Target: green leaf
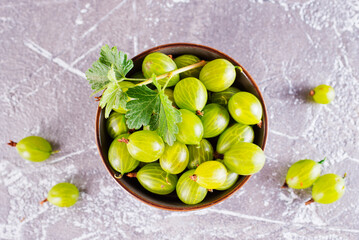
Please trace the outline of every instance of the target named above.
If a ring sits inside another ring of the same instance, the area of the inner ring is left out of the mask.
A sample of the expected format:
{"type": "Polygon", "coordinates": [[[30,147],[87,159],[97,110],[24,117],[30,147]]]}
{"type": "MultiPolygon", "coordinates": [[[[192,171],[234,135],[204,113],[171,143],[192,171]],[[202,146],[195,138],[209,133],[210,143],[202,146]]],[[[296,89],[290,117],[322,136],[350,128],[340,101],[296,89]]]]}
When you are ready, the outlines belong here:
{"type": "Polygon", "coordinates": [[[105,114],[105,118],[108,118],[112,109],[115,108],[120,108],[118,107],[126,108],[126,105],[128,97],[126,93],[122,91],[121,87],[116,84],[118,83],[114,82],[111,82],[105,91],[102,96],[99,104],[102,108],[106,107],[105,114]]]}
{"type": "Polygon", "coordinates": [[[108,45],[104,45],[101,49],[100,55],[102,56],[96,61],[92,64],[92,68],[88,69],[86,72],[86,77],[90,84],[93,91],[98,92],[107,87],[110,81],[116,81],[120,82],[133,67],[133,63],[131,59],[127,59],[127,55],[123,52],[117,50],[117,46],[110,49],[108,45]],[[114,72],[109,73],[110,70],[114,72]]]}
{"type": "Polygon", "coordinates": [[[91,68],[86,71],[86,76],[88,81],[91,86],[91,89],[95,92],[97,92],[105,88],[110,81],[107,76],[109,69],[110,68],[106,65],[98,61],[97,61],[93,63],[92,68],[91,68]]]}
{"type": "Polygon", "coordinates": [[[168,97],[161,88],[161,86],[156,79],[157,78],[153,78],[153,82],[156,87],[157,87],[159,94],[161,102],[160,109],[158,116],[158,123],[156,123],[158,127],[157,129],[157,133],[164,139],[164,141],[170,145],[174,145],[173,144],[176,139],[176,136],[175,136],[178,132],[179,130],[177,124],[178,123],[182,121],[182,119],[180,111],[172,106],[172,102],[170,101],[168,97]]]}
{"type": "Polygon", "coordinates": [[[120,51],[118,53],[117,47],[113,47],[111,50],[108,45],[106,45],[102,47],[101,52],[101,56],[99,60],[101,62],[107,65],[108,66],[114,65],[115,72],[120,75],[118,76],[121,78],[125,77],[128,72],[133,68],[133,63],[131,59],[127,59],[127,55],[124,52],[120,51]]]}
{"type": "Polygon", "coordinates": [[[109,70],[107,75],[108,79],[112,82],[116,82],[116,76],[113,65],[112,65],[110,70],[109,70]]]}
{"type": "Polygon", "coordinates": [[[175,135],[177,134],[179,130],[177,124],[178,123],[182,121],[182,119],[180,111],[172,106],[172,102],[168,99],[168,96],[163,93],[160,94],[161,101],[161,105],[159,117],[159,123],[157,131],[159,135],[163,138],[165,142],[172,146],[175,140],[176,140],[176,136],[175,135]]]}
{"type": "Polygon", "coordinates": [[[140,127],[149,125],[153,113],[159,112],[160,106],[160,98],[158,93],[152,90],[146,86],[136,86],[128,89],[127,93],[129,97],[134,98],[134,99],[128,102],[126,108],[127,106],[128,111],[126,114],[127,124],[130,129],[134,128],[139,129],[140,127]]]}
{"type": "Polygon", "coordinates": [[[99,61],[103,63],[108,66],[110,66],[115,63],[116,59],[117,52],[117,48],[115,45],[111,50],[107,44],[103,46],[102,47],[101,49],[99,61]]]}

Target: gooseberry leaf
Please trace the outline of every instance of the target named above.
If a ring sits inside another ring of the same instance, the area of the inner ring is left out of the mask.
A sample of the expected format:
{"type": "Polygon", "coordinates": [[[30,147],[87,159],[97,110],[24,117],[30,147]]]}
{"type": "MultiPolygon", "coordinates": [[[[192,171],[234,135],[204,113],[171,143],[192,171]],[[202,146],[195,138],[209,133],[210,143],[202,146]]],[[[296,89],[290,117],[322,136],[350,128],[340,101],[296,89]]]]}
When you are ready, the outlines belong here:
{"type": "Polygon", "coordinates": [[[124,78],[129,71],[133,68],[133,63],[131,59],[127,59],[127,54],[121,51],[118,51],[116,46],[110,49],[108,45],[106,45],[102,47],[101,52],[101,56],[99,60],[101,62],[106,65],[110,67],[113,65],[116,73],[116,75],[120,75],[119,78],[124,78]]]}
{"type": "Polygon", "coordinates": [[[138,86],[128,89],[127,93],[129,97],[134,98],[126,104],[128,111],[126,115],[128,127],[138,129],[143,126],[149,126],[152,131],[156,130],[157,132],[167,144],[172,145],[176,139],[175,135],[178,133],[178,128],[177,123],[182,121],[181,114],[177,109],[172,106],[172,103],[165,94],[157,80],[155,75],[151,76],[154,84],[157,88],[158,92],[150,89],[146,86],[138,86]]]}
{"type": "Polygon", "coordinates": [[[164,93],[164,89],[161,89],[161,86],[156,79],[157,78],[153,78],[153,82],[156,87],[158,91],[161,102],[159,112],[156,116],[158,119],[157,128],[157,132],[163,139],[168,145],[172,146],[175,140],[176,140],[176,136],[175,136],[178,132],[179,130],[177,124],[178,123],[182,121],[182,119],[180,111],[172,106],[172,102],[169,100],[168,96],[164,93]]]}
{"type": "Polygon", "coordinates": [[[118,82],[110,82],[107,87],[102,96],[99,104],[101,108],[102,108],[106,107],[105,114],[105,118],[108,118],[112,109],[121,107],[125,109],[128,97],[126,93],[122,91],[121,87],[116,83],[118,82]]]}
{"type": "Polygon", "coordinates": [[[146,86],[142,85],[143,86],[138,86],[128,89],[127,93],[129,97],[134,98],[126,104],[126,108],[129,110],[126,114],[128,128],[132,129],[133,128],[138,129],[144,126],[149,125],[153,114],[159,112],[160,102],[159,94],[146,86]]]}
{"type": "Polygon", "coordinates": [[[86,76],[88,81],[91,86],[91,89],[96,93],[104,89],[109,84],[110,80],[109,80],[107,75],[109,70],[108,66],[98,61],[97,61],[93,63],[92,68],[88,69],[86,72],[86,76]]]}
{"type": "Polygon", "coordinates": [[[113,64],[107,74],[108,79],[112,82],[116,82],[116,74],[114,68],[113,64]]]}
{"type": "Polygon", "coordinates": [[[89,82],[94,93],[96,93],[104,89],[109,85],[111,81],[115,80],[118,82],[123,81],[126,75],[133,67],[133,63],[131,59],[127,59],[127,55],[123,52],[117,50],[117,46],[110,49],[108,45],[106,45],[101,48],[100,56],[102,56],[96,61],[92,64],[92,68],[88,69],[86,72],[86,77],[89,82]],[[114,73],[108,73],[111,69],[114,73]],[[111,77],[111,79],[108,78],[111,77]]]}

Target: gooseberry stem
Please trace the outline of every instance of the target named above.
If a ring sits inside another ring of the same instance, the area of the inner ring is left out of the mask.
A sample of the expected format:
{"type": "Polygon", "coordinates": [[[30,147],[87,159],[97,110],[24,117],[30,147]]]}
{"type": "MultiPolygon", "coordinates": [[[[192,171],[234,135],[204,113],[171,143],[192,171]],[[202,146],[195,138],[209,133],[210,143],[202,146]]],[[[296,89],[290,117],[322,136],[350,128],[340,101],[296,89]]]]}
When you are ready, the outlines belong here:
{"type": "Polygon", "coordinates": [[[129,143],[129,139],[125,139],[123,136],[121,139],[118,139],[118,142],[123,142],[127,144],[129,143]]]}
{"type": "Polygon", "coordinates": [[[132,178],[136,178],[137,177],[137,173],[135,172],[131,172],[133,173],[127,173],[126,176],[132,178]]]}
{"type": "Polygon", "coordinates": [[[208,189],[207,188],[208,192],[213,192],[213,189],[208,189]]]}
{"type": "Polygon", "coordinates": [[[190,176],[190,179],[194,181],[197,181],[197,175],[193,174],[195,175],[190,176]]]}
{"type": "Polygon", "coordinates": [[[315,202],[313,198],[311,199],[306,202],[305,201],[305,205],[308,205],[314,202],[315,202]]]}
{"type": "Polygon", "coordinates": [[[42,204],[48,201],[48,199],[47,198],[43,200],[40,202],[40,205],[44,205],[42,204]]]}
{"type": "Polygon", "coordinates": [[[263,121],[262,120],[256,125],[260,128],[262,128],[263,121]]]}
{"type": "Polygon", "coordinates": [[[123,78],[123,80],[128,81],[143,81],[147,79],[143,78],[123,78]]]}
{"type": "Polygon", "coordinates": [[[203,116],[204,114],[202,111],[198,110],[196,111],[196,115],[203,116]]]}
{"type": "Polygon", "coordinates": [[[100,101],[102,96],[102,95],[98,97],[94,97],[96,102],[100,101]]]}
{"type": "Polygon", "coordinates": [[[347,176],[347,173],[345,173],[343,177],[344,180],[347,176]]]}
{"type": "MultiPolygon", "coordinates": [[[[171,76],[181,73],[185,72],[192,69],[204,66],[206,63],[206,61],[202,60],[200,62],[180,68],[164,74],[157,76],[156,75],[156,80],[160,80],[168,77],[171,76]]],[[[152,78],[147,79],[147,80],[140,83],[136,84],[136,86],[140,86],[145,85],[152,83],[152,78]]]]}
{"type": "Polygon", "coordinates": [[[17,143],[11,140],[10,140],[8,144],[7,142],[8,145],[12,147],[16,147],[17,143]]]}
{"type": "Polygon", "coordinates": [[[281,188],[284,189],[284,188],[288,188],[288,185],[286,181],[285,182],[284,184],[283,184],[281,188]]]}
{"type": "Polygon", "coordinates": [[[324,159],[318,162],[320,164],[321,164],[326,160],[326,156],[324,159]]]}
{"type": "Polygon", "coordinates": [[[51,154],[55,154],[60,152],[60,150],[54,150],[56,151],[52,151],[51,154]]]}
{"type": "Polygon", "coordinates": [[[315,92],[314,90],[311,90],[309,93],[310,96],[314,96],[315,92]]]}

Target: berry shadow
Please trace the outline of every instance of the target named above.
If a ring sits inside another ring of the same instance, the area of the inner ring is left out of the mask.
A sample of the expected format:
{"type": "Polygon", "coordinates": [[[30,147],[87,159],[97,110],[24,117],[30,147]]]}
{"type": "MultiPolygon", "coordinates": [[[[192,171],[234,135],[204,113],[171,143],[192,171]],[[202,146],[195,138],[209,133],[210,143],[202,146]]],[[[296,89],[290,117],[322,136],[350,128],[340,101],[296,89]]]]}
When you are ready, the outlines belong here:
{"type": "Polygon", "coordinates": [[[61,133],[62,132],[60,127],[63,126],[63,125],[60,120],[56,119],[51,120],[53,121],[47,122],[46,120],[42,120],[39,125],[35,126],[31,129],[30,130],[30,134],[28,135],[34,135],[42,137],[48,141],[51,144],[53,151],[60,151],[61,149],[60,139],[61,133]]]}
{"type": "Polygon", "coordinates": [[[306,103],[314,103],[314,101],[312,97],[311,95],[310,97],[310,91],[314,88],[310,87],[303,87],[305,88],[301,88],[297,90],[296,90],[294,94],[296,98],[301,100],[306,103]]]}
{"type": "Polygon", "coordinates": [[[88,189],[85,187],[89,184],[87,184],[88,181],[86,176],[84,176],[85,174],[78,173],[64,178],[64,182],[66,182],[74,184],[78,189],[80,193],[83,193],[88,194],[88,189]]]}

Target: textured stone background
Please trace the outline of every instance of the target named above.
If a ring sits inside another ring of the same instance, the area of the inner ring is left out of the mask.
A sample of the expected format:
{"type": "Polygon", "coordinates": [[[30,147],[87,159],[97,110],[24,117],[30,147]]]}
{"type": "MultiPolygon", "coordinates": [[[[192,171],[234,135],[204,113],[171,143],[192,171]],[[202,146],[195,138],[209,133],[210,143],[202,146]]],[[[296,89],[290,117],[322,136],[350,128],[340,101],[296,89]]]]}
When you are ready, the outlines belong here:
{"type": "Polygon", "coordinates": [[[78,0],[0,0],[0,104],[1,112],[0,179],[0,239],[249,239],[359,239],[358,173],[359,167],[359,97],[359,4],[358,0],[334,1],[269,0],[233,1],[195,0],[124,0],[120,1],[78,0]],[[147,206],[130,196],[111,179],[100,160],[94,141],[94,120],[97,103],[89,96],[91,92],[83,74],[97,57],[102,44],[116,45],[131,56],[151,47],[170,42],[193,42],[214,47],[228,54],[241,63],[257,81],[267,103],[270,125],[269,137],[266,151],[267,163],[262,171],[256,175],[236,194],[221,204],[201,211],[184,213],[163,211],[147,206]],[[339,201],[330,205],[313,204],[305,207],[304,202],[310,198],[310,190],[301,191],[281,190],[288,165],[300,159],[308,158],[319,160],[326,156],[328,160],[324,166],[324,173],[348,174],[346,195],[339,201]],[[33,163],[22,160],[15,151],[4,144],[10,139],[17,141],[31,134],[40,135],[50,140],[61,152],[44,163],[33,163]],[[81,199],[73,208],[65,209],[39,203],[54,184],[70,180],[82,190],[81,199]],[[323,83],[331,84],[338,95],[332,104],[325,106],[315,104],[307,98],[308,89],[323,83]]]}

